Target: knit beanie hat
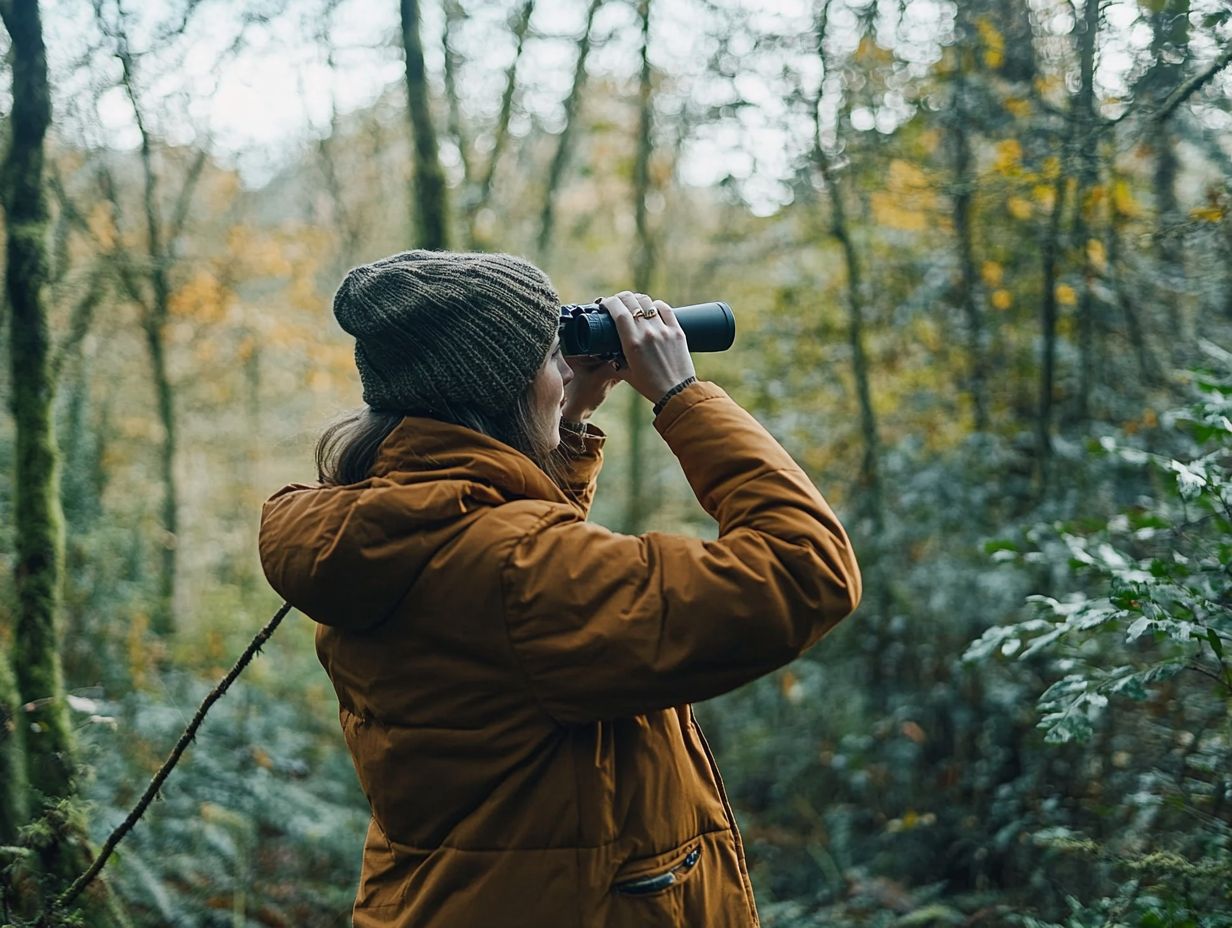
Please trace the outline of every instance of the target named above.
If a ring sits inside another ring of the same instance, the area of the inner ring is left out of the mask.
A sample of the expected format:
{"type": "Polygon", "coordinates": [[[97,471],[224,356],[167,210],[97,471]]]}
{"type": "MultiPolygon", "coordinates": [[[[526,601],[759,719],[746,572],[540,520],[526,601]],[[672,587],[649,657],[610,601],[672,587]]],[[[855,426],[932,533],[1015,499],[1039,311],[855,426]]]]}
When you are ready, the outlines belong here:
{"type": "Polygon", "coordinates": [[[363,388],[363,401],[375,409],[412,413],[442,412],[462,406],[497,414],[510,408],[539,371],[556,335],[560,317],[559,298],[545,274],[526,260],[507,254],[454,253],[412,249],[349,270],[333,299],[333,311],[341,327],[356,339],[355,358],[363,388]]]}

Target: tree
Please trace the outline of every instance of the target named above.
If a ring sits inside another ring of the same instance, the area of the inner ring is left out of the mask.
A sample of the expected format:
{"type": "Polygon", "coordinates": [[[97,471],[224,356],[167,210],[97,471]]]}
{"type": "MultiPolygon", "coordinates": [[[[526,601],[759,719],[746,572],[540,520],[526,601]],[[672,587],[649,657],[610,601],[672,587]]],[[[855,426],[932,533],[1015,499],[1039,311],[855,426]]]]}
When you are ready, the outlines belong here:
{"type": "Polygon", "coordinates": [[[581,104],[588,74],[587,63],[592,43],[592,32],[594,19],[604,0],[591,0],[588,7],[584,29],[578,43],[578,50],[570,91],[564,102],[565,122],[557,141],[548,172],[547,182],[540,214],[539,229],[537,239],[537,253],[539,262],[545,265],[550,262],[553,235],[555,229],[558,192],[572,151],[581,104]]]}
{"type": "Polygon", "coordinates": [[[437,250],[449,248],[447,190],[444,171],[440,161],[438,141],[430,110],[430,98],[420,32],[420,0],[400,0],[401,35],[405,58],[405,74],[408,102],[408,114],[413,138],[414,162],[414,179],[411,198],[412,208],[412,223],[411,238],[419,247],[437,250]]]}
{"type": "MultiPolygon", "coordinates": [[[[44,184],[45,139],[51,120],[51,94],[38,0],[3,0],[0,15],[12,41],[13,98],[10,141],[4,165],[3,203],[7,225],[5,291],[13,318],[9,328],[13,418],[16,426],[16,622],[12,660],[24,736],[26,778],[37,787],[38,826],[29,838],[37,871],[58,882],[77,874],[88,857],[84,833],[66,809],[78,790],[74,746],[60,663],[58,612],[63,579],[64,537],[59,495],[59,464],[52,417],[51,347],[45,294],[50,270],[47,245],[49,217],[44,184]]],[[[102,886],[89,901],[91,924],[105,926],[123,921],[102,886]]],[[[0,806],[8,817],[21,812],[24,800],[9,795],[0,806]]],[[[19,774],[0,788],[12,791],[25,785],[19,774]]],[[[8,880],[0,880],[0,896],[9,897],[8,880]]],[[[32,909],[30,898],[16,900],[21,909],[32,909]]],[[[42,888],[35,879],[35,904],[42,888]]]]}
{"type": "MultiPolygon", "coordinates": [[[[638,0],[637,11],[641,35],[638,92],[638,118],[633,179],[633,202],[635,222],[634,250],[631,262],[634,292],[646,293],[650,290],[655,258],[646,202],[650,189],[650,161],[653,150],[653,105],[652,70],[649,58],[651,15],[651,0],[638,0]]],[[[644,444],[646,433],[644,402],[640,396],[629,391],[626,425],[630,443],[624,526],[626,532],[636,534],[643,530],[648,507],[647,473],[644,444]]]]}
{"type": "Polygon", "coordinates": [[[502,94],[492,148],[486,168],[480,181],[474,205],[468,212],[468,232],[470,247],[474,249],[484,244],[479,225],[483,214],[489,207],[495,175],[508,137],[515,93],[517,86],[517,70],[522,57],[529,25],[535,6],[535,0],[525,0],[511,24],[515,43],[514,57],[507,71],[505,88],[502,94]]]}
{"type": "Polygon", "coordinates": [[[986,395],[987,381],[983,312],[977,301],[977,276],[973,240],[973,207],[975,184],[970,128],[972,116],[967,85],[974,55],[970,6],[959,3],[956,13],[957,40],[953,49],[954,59],[952,105],[949,132],[953,162],[952,212],[959,255],[959,299],[966,323],[968,363],[967,389],[971,400],[975,430],[986,431],[989,424],[986,395]]]}
{"type": "MultiPolygon", "coordinates": [[[[162,494],[159,511],[162,536],[158,542],[159,562],[158,585],[150,624],[153,631],[166,636],[174,631],[177,578],[180,495],[175,467],[179,442],[179,422],[175,405],[175,392],[168,360],[167,330],[170,318],[177,244],[189,215],[192,198],[206,162],[207,150],[203,145],[192,156],[168,214],[161,195],[162,178],[155,151],[156,141],[138,85],[137,62],[129,43],[126,13],[118,6],[115,24],[109,28],[103,21],[101,7],[96,11],[99,24],[115,42],[116,55],[121,65],[121,85],[130,104],[139,133],[145,254],[137,261],[121,247],[118,236],[110,252],[121,286],[136,307],[149,361],[160,425],[159,472],[162,494]]],[[[123,214],[118,185],[105,164],[98,171],[105,198],[109,201],[117,227],[123,214]]]]}

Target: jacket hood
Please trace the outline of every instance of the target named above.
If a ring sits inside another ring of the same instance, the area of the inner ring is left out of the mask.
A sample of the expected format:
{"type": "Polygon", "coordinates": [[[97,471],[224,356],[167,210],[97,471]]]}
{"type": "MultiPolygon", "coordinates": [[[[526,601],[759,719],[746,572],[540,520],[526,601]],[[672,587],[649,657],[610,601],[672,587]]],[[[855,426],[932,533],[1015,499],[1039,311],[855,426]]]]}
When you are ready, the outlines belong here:
{"type": "Polygon", "coordinates": [[[519,498],[569,502],[561,491],[534,462],[516,449],[471,429],[427,418],[406,417],[383,442],[370,479],[344,486],[289,484],[274,494],[262,506],[258,553],[270,586],[296,608],[321,624],[350,629],[372,628],[386,619],[409,593],[433,556],[471,524],[479,511],[519,498]]]}

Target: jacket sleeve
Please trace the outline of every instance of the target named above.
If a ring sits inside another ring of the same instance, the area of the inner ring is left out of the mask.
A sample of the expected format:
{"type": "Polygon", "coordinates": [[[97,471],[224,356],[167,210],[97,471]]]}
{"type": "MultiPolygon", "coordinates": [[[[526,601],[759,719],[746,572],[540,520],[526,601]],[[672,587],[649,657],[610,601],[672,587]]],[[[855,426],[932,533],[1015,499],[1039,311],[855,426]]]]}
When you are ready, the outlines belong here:
{"type": "Polygon", "coordinates": [[[561,428],[561,443],[555,455],[562,473],[559,485],[584,518],[588,515],[597,485],[597,478],[602,466],[603,452],[606,436],[598,427],[590,424],[586,436],[561,428]]]}
{"type": "Polygon", "coordinates": [[[581,723],[640,714],[718,695],[790,662],[856,608],[861,592],[860,574],[844,529],[812,483],[768,432],[713,383],[696,383],[671,399],[654,424],[677,456],[699,502],[719,523],[719,537],[712,542],[674,534],[621,535],[579,519],[559,504],[539,510],[538,522],[509,542],[502,575],[506,619],[512,645],[535,697],[550,715],[561,723],[581,723]]]}

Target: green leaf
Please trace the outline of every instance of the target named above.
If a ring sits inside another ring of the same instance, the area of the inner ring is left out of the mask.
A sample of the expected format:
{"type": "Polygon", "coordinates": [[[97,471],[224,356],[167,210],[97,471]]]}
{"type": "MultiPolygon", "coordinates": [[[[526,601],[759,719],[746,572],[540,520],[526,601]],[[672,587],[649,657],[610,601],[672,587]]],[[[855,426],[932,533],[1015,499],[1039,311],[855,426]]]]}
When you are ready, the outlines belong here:
{"type": "Polygon", "coordinates": [[[1206,637],[1214,653],[1218,659],[1223,660],[1224,651],[1222,642],[1217,632],[1212,628],[1208,628],[1206,637]]]}

